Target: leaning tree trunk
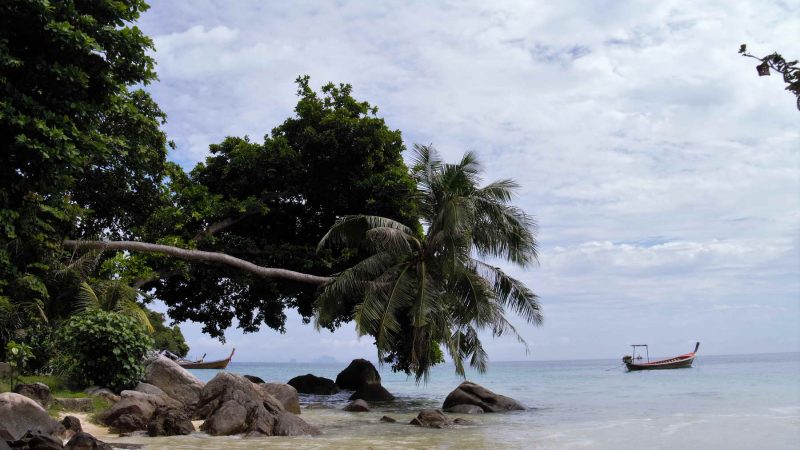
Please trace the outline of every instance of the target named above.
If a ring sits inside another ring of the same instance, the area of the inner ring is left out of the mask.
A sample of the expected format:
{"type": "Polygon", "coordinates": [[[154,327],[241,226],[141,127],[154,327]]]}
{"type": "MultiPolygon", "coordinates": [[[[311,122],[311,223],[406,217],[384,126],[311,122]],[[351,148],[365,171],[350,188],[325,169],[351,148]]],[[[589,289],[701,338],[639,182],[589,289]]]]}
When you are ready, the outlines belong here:
{"type": "Polygon", "coordinates": [[[62,244],[67,248],[80,249],[119,250],[137,252],[164,254],[188,261],[196,261],[218,263],[234,267],[262,277],[282,279],[313,285],[322,285],[332,280],[333,278],[297,272],[285,269],[265,267],[222,253],[180,248],[172,246],[134,241],[98,241],[66,240],[62,244]]]}

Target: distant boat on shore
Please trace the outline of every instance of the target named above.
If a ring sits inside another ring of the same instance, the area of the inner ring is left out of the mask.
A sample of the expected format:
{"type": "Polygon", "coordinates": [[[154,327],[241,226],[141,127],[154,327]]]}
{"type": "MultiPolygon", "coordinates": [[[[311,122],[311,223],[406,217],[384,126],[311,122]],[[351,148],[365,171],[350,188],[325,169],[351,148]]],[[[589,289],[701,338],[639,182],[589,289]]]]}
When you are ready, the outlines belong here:
{"type": "Polygon", "coordinates": [[[698,341],[693,352],[670,358],[651,362],[649,359],[649,348],[647,344],[636,344],[632,345],[633,350],[632,355],[625,355],[622,359],[627,367],[628,371],[653,370],[673,369],[684,368],[691,368],[700,344],[698,341]],[[637,362],[643,359],[641,355],[636,356],[636,351],[637,347],[644,347],[647,355],[647,362],[643,363],[637,362]]]}
{"type": "Polygon", "coordinates": [[[198,360],[192,361],[181,358],[167,351],[162,351],[161,353],[178,363],[182,367],[188,369],[225,369],[232,359],[235,352],[235,347],[226,359],[211,361],[204,361],[205,355],[198,360]]]}

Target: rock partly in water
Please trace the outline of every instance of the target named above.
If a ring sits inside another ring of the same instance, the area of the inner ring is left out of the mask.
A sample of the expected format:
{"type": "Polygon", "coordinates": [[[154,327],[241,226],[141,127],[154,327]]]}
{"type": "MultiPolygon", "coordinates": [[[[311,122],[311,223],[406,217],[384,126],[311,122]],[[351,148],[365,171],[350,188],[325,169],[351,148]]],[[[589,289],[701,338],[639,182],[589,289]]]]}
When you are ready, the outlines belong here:
{"type": "Polygon", "coordinates": [[[362,399],[356,399],[342,409],[345,411],[354,412],[367,412],[371,411],[371,409],[366,401],[362,399]]]}
{"type": "Polygon", "coordinates": [[[158,408],[170,408],[178,410],[186,408],[182,403],[168,397],[143,393],[142,392],[125,390],[127,391],[122,391],[120,401],[113,405],[107,410],[100,414],[100,421],[104,424],[111,427],[119,432],[128,432],[133,431],[146,430],[149,423],[158,408]]]}
{"type": "Polygon", "coordinates": [[[376,384],[380,385],[381,381],[380,375],[372,363],[364,359],[355,359],[341,372],[337,376],[335,384],[342,389],[351,390],[355,391],[365,385],[372,384],[376,384]]]}
{"type": "Polygon", "coordinates": [[[446,409],[459,405],[475,405],[480,407],[486,412],[494,412],[518,410],[526,409],[518,402],[512,398],[497,394],[475,383],[464,381],[453,391],[447,396],[442,407],[446,409]]]}
{"type": "Polygon", "coordinates": [[[111,403],[115,403],[120,400],[119,396],[109,389],[96,386],[92,386],[84,390],[84,392],[91,396],[96,397],[101,397],[105,399],[111,403]]]}
{"type": "Polygon", "coordinates": [[[25,396],[34,400],[46,409],[53,405],[53,397],[49,388],[45,383],[35,382],[37,383],[23,384],[17,384],[12,392],[25,396]]]}
{"type": "Polygon", "coordinates": [[[397,420],[393,418],[388,416],[383,416],[378,420],[381,422],[391,423],[395,423],[396,421],[397,420]]]}
{"type": "Polygon", "coordinates": [[[65,411],[88,412],[92,412],[94,408],[93,398],[55,398],[54,403],[57,407],[65,411]]]}
{"type": "Polygon", "coordinates": [[[244,377],[252,382],[257,384],[261,383],[265,383],[265,381],[259,377],[250,375],[243,375],[244,377]]]}
{"type": "Polygon", "coordinates": [[[15,440],[8,440],[7,445],[13,449],[26,450],[62,450],[63,448],[62,440],[50,435],[34,433],[29,431],[20,438],[15,440]]]}
{"type": "Polygon", "coordinates": [[[205,386],[201,392],[194,417],[204,420],[201,430],[213,435],[227,435],[244,433],[257,436],[308,434],[314,434],[309,431],[313,428],[298,417],[286,412],[281,402],[265,390],[259,388],[264,385],[254,384],[242,376],[221,371],[210,381],[205,386]]]}
{"type": "Polygon", "coordinates": [[[258,389],[271,395],[280,401],[286,411],[296,414],[301,414],[299,402],[299,398],[297,390],[289,384],[279,383],[261,383],[257,385],[258,389]]]}
{"type": "Polygon", "coordinates": [[[461,404],[455,405],[444,409],[445,412],[463,414],[481,414],[485,412],[480,406],[468,404],[461,404]]]}
{"type": "Polygon", "coordinates": [[[431,428],[444,428],[452,425],[453,423],[441,410],[429,409],[425,409],[420,412],[417,417],[411,420],[410,424],[412,425],[431,428]]]}
{"type": "Polygon", "coordinates": [[[453,420],[453,423],[459,425],[474,425],[474,422],[464,418],[457,418],[453,420]]]}
{"type": "Polygon", "coordinates": [[[23,395],[8,392],[0,394],[0,435],[9,440],[19,440],[29,432],[33,435],[43,435],[61,440],[65,433],[64,426],[50,417],[43,407],[35,401],[23,395]]]}
{"type": "Polygon", "coordinates": [[[64,450],[112,450],[112,446],[104,442],[97,439],[90,434],[83,432],[79,432],[73,435],[64,447],[64,450]]]}
{"type": "Polygon", "coordinates": [[[350,396],[350,400],[362,399],[367,401],[376,402],[392,401],[396,398],[379,384],[367,384],[358,389],[350,396]]]}
{"type": "Polygon", "coordinates": [[[295,377],[289,380],[288,384],[295,388],[298,392],[303,394],[326,395],[332,395],[341,391],[333,380],[322,377],[318,377],[312,374],[307,374],[305,375],[295,377]]]}
{"type": "Polygon", "coordinates": [[[80,421],[77,417],[68,415],[63,418],[60,423],[63,425],[68,434],[71,433],[73,434],[82,431],[82,426],[80,421]]]}
{"type": "Polygon", "coordinates": [[[192,408],[197,404],[200,392],[203,388],[204,384],[197,378],[179,365],[174,361],[162,355],[157,355],[145,361],[145,376],[143,381],[159,388],[172,398],[179,401],[192,408]]]}
{"type": "Polygon", "coordinates": [[[185,411],[167,407],[159,407],[153,415],[148,423],[147,428],[148,435],[152,437],[159,436],[164,436],[187,435],[196,430],[191,421],[191,414],[185,411]]]}

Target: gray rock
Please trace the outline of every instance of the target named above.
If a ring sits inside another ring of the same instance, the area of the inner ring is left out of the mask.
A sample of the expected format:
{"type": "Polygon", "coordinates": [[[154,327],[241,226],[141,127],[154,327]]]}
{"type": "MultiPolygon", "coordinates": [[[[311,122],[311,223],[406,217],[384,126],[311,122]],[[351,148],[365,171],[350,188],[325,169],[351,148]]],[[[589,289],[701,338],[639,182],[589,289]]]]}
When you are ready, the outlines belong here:
{"type": "Polygon", "coordinates": [[[441,410],[429,409],[425,409],[420,412],[417,417],[413,419],[410,423],[412,425],[431,428],[444,428],[452,425],[453,423],[450,419],[445,416],[441,410]]]}
{"type": "Polygon", "coordinates": [[[64,426],[50,417],[43,407],[35,401],[23,395],[8,392],[0,394],[0,436],[4,436],[10,440],[19,440],[29,431],[36,435],[40,434],[60,440],[65,434],[64,426]]]}
{"type": "Polygon", "coordinates": [[[448,408],[444,409],[445,412],[463,414],[481,414],[485,411],[480,407],[476,405],[461,404],[459,405],[455,405],[448,408]]]}
{"type": "Polygon", "coordinates": [[[381,421],[379,422],[394,423],[396,422],[396,419],[393,418],[388,416],[382,416],[379,420],[381,421]]]}
{"type": "Polygon", "coordinates": [[[170,397],[179,401],[191,408],[197,404],[200,393],[204,385],[200,380],[173,361],[162,355],[157,355],[145,361],[145,376],[143,381],[159,388],[163,391],[170,397]]]}
{"type": "Polygon", "coordinates": [[[60,422],[64,427],[67,432],[76,433],[82,431],[82,426],[80,421],[77,417],[73,416],[65,416],[60,422]]]}
{"type": "Polygon", "coordinates": [[[79,432],[73,435],[64,447],[64,450],[112,450],[112,447],[108,444],[95,438],[94,436],[84,432],[79,432]]]}
{"type": "Polygon", "coordinates": [[[474,425],[474,422],[471,421],[467,419],[461,418],[457,418],[453,420],[453,423],[459,425],[474,425]]]}
{"type": "Polygon", "coordinates": [[[391,401],[395,399],[395,397],[379,384],[368,384],[362,386],[351,395],[349,399],[351,400],[362,399],[367,401],[376,402],[391,401]]]}
{"type": "Polygon", "coordinates": [[[13,392],[23,395],[34,400],[46,409],[53,405],[53,398],[49,387],[43,383],[37,382],[38,383],[24,384],[19,384],[15,386],[13,392]]]}
{"type": "Polygon", "coordinates": [[[120,400],[120,397],[108,388],[102,388],[97,386],[93,386],[84,390],[84,392],[93,397],[101,397],[113,404],[120,400]]]}
{"type": "Polygon", "coordinates": [[[19,439],[6,441],[7,445],[14,449],[25,450],[63,450],[62,440],[58,438],[49,435],[33,433],[29,431],[19,439]]]}
{"type": "Polygon", "coordinates": [[[111,427],[119,432],[128,432],[133,431],[146,430],[148,424],[159,407],[164,408],[170,408],[180,410],[184,409],[184,405],[180,402],[168,397],[143,393],[142,392],[125,390],[127,391],[122,391],[120,401],[113,405],[107,410],[100,414],[100,421],[106,425],[111,427]]]}
{"type": "Polygon", "coordinates": [[[301,414],[298,393],[296,389],[288,384],[280,383],[262,383],[257,385],[258,389],[271,395],[281,402],[285,410],[295,414],[301,414]]]}
{"type": "Polygon", "coordinates": [[[277,436],[293,436],[310,435],[315,436],[321,434],[320,430],[304,421],[304,420],[289,412],[283,412],[277,416],[276,422],[272,433],[277,436]]]}
{"type": "Polygon", "coordinates": [[[354,412],[367,412],[371,411],[371,409],[366,401],[362,399],[356,399],[342,409],[345,411],[354,412]]]}
{"type": "Polygon", "coordinates": [[[166,407],[159,407],[154,414],[148,423],[147,428],[148,435],[152,437],[161,436],[187,435],[196,430],[191,421],[191,415],[185,411],[166,407]]]}
{"type": "Polygon", "coordinates": [[[61,409],[67,411],[87,412],[91,412],[94,410],[94,406],[92,398],[54,398],[54,404],[61,409]]]}
{"type": "Polygon", "coordinates": [[[161,389],[149,383],[139,382],[134,389],[136,391],[148,394],[154,395],[167,396],[167,394],[161,389]]]}
{"type": "Polygon", "coordinates": [[[259,377],[250,375],[243,375],[245,378],[256,384],[263,383],[265,383],[265,381],[259,377]]]}
{"type": "Polygon", "coordinates": [[[322,377],[318,377],[312,374],[308,374],[295,377],[288,381],[288,384],[292,386],[300,393],[304,394],[327,395],[332,395],[341,392],[334,381],[330,379],[322,377]]]}
{"type": "Polygon", "coordinates": [[[357,390],[363,386],[369,384],[376,384],[380,385],[381,381],[379,373],[372,363],[364,359],[355,359],[341,372],[337,375],[336,384],[339,388],[353,391],[357,390]]]}
{"type": "Polygon", "coordinates": [[[475,405],[480,407],[486,412],[495,412],[517,410],[524,410],[525,408],[518,402],[512,398],[497,394],[475,383],[464,381],[453,391],[445,398],[442,408],[447,409],[459,405],[475,405]]]}

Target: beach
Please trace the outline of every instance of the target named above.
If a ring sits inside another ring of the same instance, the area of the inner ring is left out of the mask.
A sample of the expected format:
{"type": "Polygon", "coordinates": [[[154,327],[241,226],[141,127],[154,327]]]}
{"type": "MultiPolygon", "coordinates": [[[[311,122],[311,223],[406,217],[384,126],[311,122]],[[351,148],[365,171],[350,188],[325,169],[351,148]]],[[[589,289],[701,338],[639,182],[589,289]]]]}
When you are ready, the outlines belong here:
{"type": "MultiPolygon", "coordinates": [[[[530,409],[517,412],[463,416],[474,424],[442,429],[424,429],[407,425],[420,409],[440,407],[445,396],[462,381],[447,364],[435,367],[428,384],[415,385],[414,379],[390,372],[386,367],[380,368],[383,386],[399,397],[396,402],[375,406],[372,413],[349,413],[340,410],[348,401],[345,393],[333,396],[301,396],[303,420],[320,428],[323,434],[316,437],[275,437],[252,439],[237,437],[212,437],[199,432],[188,436],[153,438],[143,436],[121,437],[107,436],[108,441],[144,444],[151,449],[338,448],[433,448],[452,449],[481,448],[582,449],[636,449],[640,448],[687,449],[794,449],[800,441],[800,353],[699,357],[691,369],[628,373],[613,360],[520,362],[494,362],[486,374],[469,374],[468,378],[494,391],[517,399],[530,409]],[[398,419],[396,423],[383,423],[378,420],[385,415],[398,419]]],[[[228,367],[228,371],[284,382],[294,376],[309,373],[333,379],[346,363],[234,363],[228,367]]],[[[194,374],[206,381],[215,375],[216,370],[194,370],[194,374]]]]}

